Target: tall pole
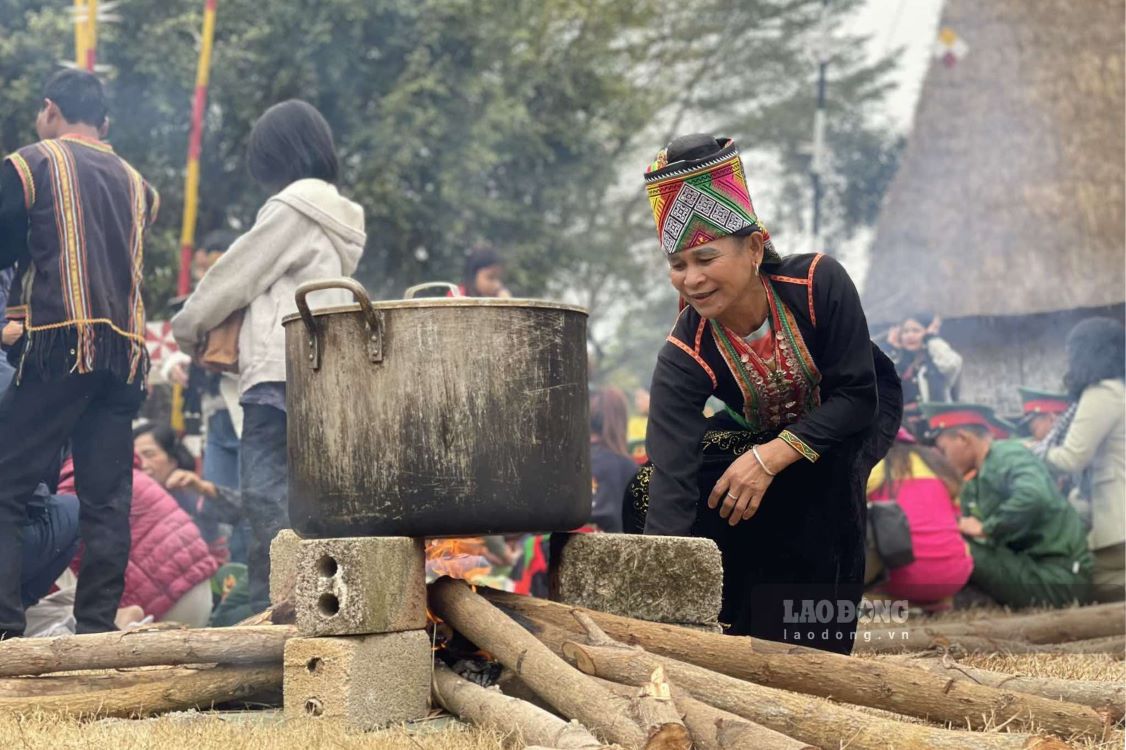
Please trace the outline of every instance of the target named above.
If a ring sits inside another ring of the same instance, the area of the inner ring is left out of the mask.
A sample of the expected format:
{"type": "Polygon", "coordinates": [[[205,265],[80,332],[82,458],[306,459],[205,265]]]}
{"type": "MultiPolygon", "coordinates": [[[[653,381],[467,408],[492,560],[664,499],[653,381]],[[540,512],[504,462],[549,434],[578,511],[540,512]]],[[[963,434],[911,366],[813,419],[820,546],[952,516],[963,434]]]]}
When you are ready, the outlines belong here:
{"type": "Polygon", "coordinates": [[[178,281],[178,294],[182,296],[188,294],[190,287],[190,271],[198,212],[199,164],[213,40],[214,35],[217,0],[205,0],[205,5],[201,44],[191,116],[184,195],[184,204],[182,221],[180,270],[178,281]]]}
{"type": "Polygon", "coordinates": [[[829,59],[829,0],[823,0],[822,14],[818,36],[818,68],[817,101],[814,122],[813,150],[811,164],[811,177],[813,194],[812,209],[812,232],[813,252],[822,252],[821,229],[821,203],[823,191],[821,177],[824,170],[824,157],[825,143],[827,70],[829,59]]]}
{"type": "Polygon", "coordinates": [[[85,59],[80,63],[80,67],[84,67],[88,72],[94,72],[96,63],[97,53],[97,22],[98,0],[87,0],[86,15],[87,27],[86,31],[85,48],[85,59]]]}
{"type": "Polygon", "coordinates": [[[86,40],[88,28],[87,14],[88,12],[86,0],[74,0],[74,8],[75,54],[75,65],[80,69],[85,69],[87,64],[87,44],[86,40]]]}

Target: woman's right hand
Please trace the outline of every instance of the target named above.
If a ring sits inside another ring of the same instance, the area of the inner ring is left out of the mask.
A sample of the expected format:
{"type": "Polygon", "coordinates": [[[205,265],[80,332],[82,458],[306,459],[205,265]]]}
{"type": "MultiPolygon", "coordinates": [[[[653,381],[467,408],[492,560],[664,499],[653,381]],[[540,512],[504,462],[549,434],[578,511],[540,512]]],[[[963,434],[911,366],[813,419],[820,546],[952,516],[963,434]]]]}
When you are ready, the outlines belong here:
{"type": "Polygon", "coordinates": [[[888,330],[887,341],[889,345],[895,348],[902,348],[900,342],[900,325],[895,325],[888,330]]]}
{"type": "Polygon", "coordinates": [[[169,475],[165,483],[165,488],[170,491],[181,489],[190,489],[202,495],[212,498],[217,496],[217,489],[213,483],[202,479],[199,475],[192,471],[177,469],[169,475]]]}

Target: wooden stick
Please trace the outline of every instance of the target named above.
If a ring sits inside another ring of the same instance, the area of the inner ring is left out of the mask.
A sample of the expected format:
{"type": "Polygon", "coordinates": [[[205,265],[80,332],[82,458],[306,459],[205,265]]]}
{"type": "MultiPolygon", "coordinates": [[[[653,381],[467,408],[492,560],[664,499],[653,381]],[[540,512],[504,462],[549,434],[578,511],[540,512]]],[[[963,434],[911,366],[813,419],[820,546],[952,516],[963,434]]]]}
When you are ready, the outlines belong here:
{"type": "Polygon", "coordinates": [[[193,673],[192,669],[179,667],[157,667],[138,670],[89,673],[58,674],[0,679],[0,698],[33,698],[51,695],[63,695],[122,688],[144,683],[149,683],[173,677],[193,673]]]}
{"type": "Polygon", "coordinates": [[[143,682],[125,687],[74,694],[63,694],[18,698],[0,698],[0,713],[28,713],[39,711],[64,714],[84,718],[117,717],[141,717],[172,711],[194,708],[208,710],[215,704],[244,699],[269,690],[281,690],[283,669],[280,663],[276,665],[222,666],[184,671],[175,675],[149,682],[143,682]]]}
{"type": "Polygon", "coordinates": [[[1117,682],[1109,682],[1022,676],[973,667],[958,663],[944,655],[924,655],[926,656],[893,657],[906,666],[919,667],[955,680],[964,681],[1087,706],[1107,715],[1110,722],[1115,723],[1123,719],[1126,712],[1126,686],[1117,682]]]}
{"type": "Polygon", "coordinates": [[[1126,637],[1118,636],[1060,643],[1034,643],[971,635],[934,635],[913,632],[905,639],[903,631],[897,638],[883,640],[875,638],[869,641],[858,641],[855,650],[859,653],[910,653],[937,650],[946,650],[967,653],[1003,653],[1018,654],[1041,653],[1055,654],[1064,653],[1102,653],[1121,654],[1126,647],[1126,637]]]}
{"type": "Polygon", "coordinates": [[[604,739],[629,749],[644,747],[646,738],[640,727],[627,716],[628,704],[593,682],[550,651],[547,647],[469,588],[464,581],[442,578],[429,586],[430,608],[437,616],[514,672],[538,694],[566,717],[577,720],[604,739]]]}
{"type": "Polygon", "coordinates": [[[806,696],[760,686],[665,657],[655,657],[637,648],[591,645],[570,641],[564,644],[564,652],[583,672],[634,685],[643,684],[657,665],[663,665],[674,682],[705,703],[764,725],[784,734],[819,747],[834,748],[843,745],[852,750],[885,750],[891,743],[899,750],[1014,750],[1019,749],[1058,750],[1069,746],[1051,738],[1017,734],[963,732],[884,719],[806,696]]]}
{"type": "Polygon", "coordinates": [[[984,729],[995,723],[1035,724],[1039,728],[1067,735],[1078,733],[1101,736],[1108,719],[1092,708],[961,681],[882,660],[859,659],[797,646],[770,643],[749,638],[719,635],[573,608],[552,602],[482,589],[483,594],[532,630],[538,638],[559,651],[568,634],[583,633],[572,613],[579,610],[617,641],[643,646],[648,651],[766,686],[810,694],[974,729],[984,729]]]}
{"type": "Polygon", "coordinates": [[[21,638],[0,642],[0,677],[44,674],[52,672],[146,666],[219,663],[232,664],[282,662],[285,641],[297,634],[294,626],[248,626],[233,628],[117,631],[109,633],[65,636],[50,638],[21,638]]]}
{"type": "Polygon", "coordinates": [[[684,721],[696,743],[696,750],[743,750],[750,747],[759,750],[816,750],[814,747],[731,713],[713,707],[688,695],[678,696],[677,703],[685,713],[684,721]]]}
{"type": "MultiPolygon", "coordinates": [[[[733,714],[713,707],[694,698],[682,689],[672,685],[672,692],[676,705],[684,714],[684,721],[695,744],[695,750],[743,750],[748,747],[757,750],[818,750],[811,746],[733,714]]],[[[636,688],[593,676],[597,682],[616,694],[627,698],[636,694],[636,688]]]]}
{"type": "Polygon", "coordinates": [[[433,694],[436,702],[448,711],[475,725],[497,728],[503,732],[517,735],[525,743],[567,750],[584,750],[602,748],[603,744],[581,724],[567,721],[521,700],[507,696],[495,689],[488,690],[462,678],[440,663],[435,669],[433,681],[433,694]]]}
{"type": "MultiPolygon", "coordinates": [[[[952,638],[956,636],[973,636],[1003,640],[1025,641],[1038,644],[1067,642],[1123,635],[1126,631],[1126,603],[1112,603],[1099,605],[1061,609],[1033,615],[982,618],[974,621],[910,626],[913,641],[918,633],[937,638],[952,638]]],[[[861,629],[858,639],[859,645],[865,632],[885,636],[892,631],[902,631],[903,628],[861,629]]]]}

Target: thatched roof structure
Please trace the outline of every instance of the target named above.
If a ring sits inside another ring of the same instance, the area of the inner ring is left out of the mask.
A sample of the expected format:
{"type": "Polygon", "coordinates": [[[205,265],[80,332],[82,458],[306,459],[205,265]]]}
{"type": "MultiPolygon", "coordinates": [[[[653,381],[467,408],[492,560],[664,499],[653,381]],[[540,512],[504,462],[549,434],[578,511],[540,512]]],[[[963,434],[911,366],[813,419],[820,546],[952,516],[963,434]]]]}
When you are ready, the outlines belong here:
{"type": "Polygon", "coordinates": [[[910,139],[882,209],[863,295],[870,322],[888,323],[915,309],[930,309],[946,317],[1025,314],[1123,303],[1126,275],[1124,72],[1124,3],[1119,0],[946,0],[941,26],[952,28],[969,46],[968,52],[953,68],[935,60],[925,78],[910,139]]]}

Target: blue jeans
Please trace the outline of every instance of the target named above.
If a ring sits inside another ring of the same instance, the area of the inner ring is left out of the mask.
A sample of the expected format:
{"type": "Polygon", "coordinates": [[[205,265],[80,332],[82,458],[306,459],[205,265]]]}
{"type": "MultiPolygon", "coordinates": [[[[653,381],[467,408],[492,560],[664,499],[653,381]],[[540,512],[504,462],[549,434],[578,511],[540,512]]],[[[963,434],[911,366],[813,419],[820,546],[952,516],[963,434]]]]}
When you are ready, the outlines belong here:
{"type": "Polygon", "coordinates": [[[74,558],[79,543],[79,499],[72,495],[56,495],[47,498],[45,508],[31,513],[27,525],[22,527],[22,542],[23,558],[21,574],[21,597],[24,608],[34,604],[49,592],[54,582],[74,558]]]}
{"type": "MultiPolygon", "coordinates": [[[[229,410],[223,409],[212,414],[207,424],[206,439],[203,456],[202,478],[223,487],[238,488],[240,484],[240,472],[239,461],[240,443],[231,420],[229,410]]],[[[250,530],[248,522],[244,519],[233,528],[228,544],[231,562],[246,563],[250,530]]]]}
{"type": "Polygon", "coordinates": [[[248,563],[249,599],[252,611],[259,612],[269,607],[270,544],[279,530],[289,527],[288,502],[287,431],[286,413],[280,409],[260,404],[243,404],[244,415],[240,457],[241,495],[244,509],[251,531],[248,548],[248,563]]]}

